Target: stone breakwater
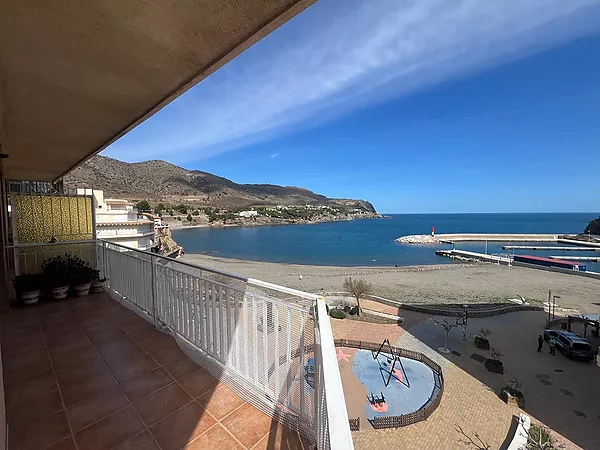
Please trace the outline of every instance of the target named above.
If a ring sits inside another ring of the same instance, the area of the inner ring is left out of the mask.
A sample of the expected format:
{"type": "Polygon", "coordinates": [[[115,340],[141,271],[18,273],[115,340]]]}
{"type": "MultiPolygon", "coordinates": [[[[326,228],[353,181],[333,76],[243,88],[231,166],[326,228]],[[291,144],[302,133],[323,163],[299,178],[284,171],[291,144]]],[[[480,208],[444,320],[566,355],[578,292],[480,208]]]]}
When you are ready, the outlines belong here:
{"type": "Polygon", "coordinates": [[[409,236],[404,236],[396,239],[396,242],[407,244],[436,244],[440,242],[438,238],[434,236],[430,235],[407,235],[409,236]]]}
{"type": "Polygon", "coordinates": [[[430,235],[414,235],[404,236],[396,239],[396,242],[406,244],[436,244],[444,242],[476,242],[485,241],[508,242],[556,242],[560,236],[553,234],[492,234],[470,233],[462,233],[460,234],[438,234],[434,236],[430,235]]]}

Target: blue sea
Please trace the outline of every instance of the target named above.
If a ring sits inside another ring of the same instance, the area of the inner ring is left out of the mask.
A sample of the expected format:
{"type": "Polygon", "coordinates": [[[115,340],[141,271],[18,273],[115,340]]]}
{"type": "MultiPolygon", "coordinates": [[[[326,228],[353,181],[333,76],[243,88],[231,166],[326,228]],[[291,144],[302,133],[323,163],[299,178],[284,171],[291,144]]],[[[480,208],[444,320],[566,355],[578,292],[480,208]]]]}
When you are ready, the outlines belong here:
{"type": "MultiPolygon", "coordinates": [[[[393,266],[453,263],[453,260],[435,255],[435,249],[449,249],[449,245],[405,245],[394,242],[400,236],[416,234],[429,234],[433,225],[437,233],[581,233],[590,221],[600,215],[595,213],[540,213],[536,214],[395,214],[390,218],[357,220],[303,225],[290,225],[247,227],[173,229],[173,238],[184,247],[186,253],[201,253],[222,257],[282,263],[349,266],[393,266]]],[[[583,252],[535,251],[527,250],[520,253],[541,256],[557,255],[586,256],[598,256],[598,252],[583,252]]],[[[455,248],[485,252],[485,243],[459,243],[455,248]]],[[[513,251],[502,250],[502,243],[488,243],[488,253],[508,253],[513,251]]],[[[585,262],[589,270],[600,271],[600,263],[585,262]]]]}

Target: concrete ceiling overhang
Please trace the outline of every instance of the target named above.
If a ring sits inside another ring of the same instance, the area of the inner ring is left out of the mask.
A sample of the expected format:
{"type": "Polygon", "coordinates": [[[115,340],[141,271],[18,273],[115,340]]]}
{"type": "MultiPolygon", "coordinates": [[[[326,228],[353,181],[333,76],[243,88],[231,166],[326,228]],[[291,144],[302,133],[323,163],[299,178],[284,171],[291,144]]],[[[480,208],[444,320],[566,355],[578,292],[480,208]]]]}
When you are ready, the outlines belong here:
{"type": "Polygon", "coordinates": [[[103,149],[317,0],[122,0],[114,1],[70,0],[0,0],[0,141],[2,152],[10,156],[4,161],[6,178],[14,179],[54,181],[103,149]]]}

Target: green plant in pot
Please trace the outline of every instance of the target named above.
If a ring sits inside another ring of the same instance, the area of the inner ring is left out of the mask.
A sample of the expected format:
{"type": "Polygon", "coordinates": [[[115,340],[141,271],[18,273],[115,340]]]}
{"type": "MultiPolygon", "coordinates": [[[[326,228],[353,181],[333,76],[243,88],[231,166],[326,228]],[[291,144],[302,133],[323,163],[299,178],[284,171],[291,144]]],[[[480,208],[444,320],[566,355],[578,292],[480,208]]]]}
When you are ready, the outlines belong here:
{"type": "Polygon", "coordinates": [[[66,254],[62,257],[61,255],[45,260],[42,265],[42,270],[44,279],[44,283],[51,293],[53,299],[57,300],[66,298],[68,294],[70,283],[69,270],[70,264],[69,262],[70,256],[66,254]]]}
{"type": "Polygon", "coordinates": [[[105,290],[105,286],[106,278],[101,278],[100,275],[100,271],[95,269],[92,269],[93,273],[93,278],[90,290],[90,293],[97,293],[104,292],[105,290]]]}
{"type": "Polygon", "coordinates": [[[475,335],[474,340],[474,342],[477,348],[488,350],[490,349],[490,345],[489,343],[488,336],[492,334],[492,331],[488,329],[482,328],[479,333],[480,334],[475,335]]]}
{"type": "Polygon", "coordinates": [[[509,377],[505,379],[506,382],[505,386],[502,387],[500,395],[501,399],[511,406],[515,404],[519,407],[523,409],[525,404],[524,396],[522,390],[522,383],[519,382],[516,377],[509,377]]]}
{"type": "Polygon", "coordinates": [[[80,297],[88,295],[91,287],[92,281],[94,281],[95,275],[95,269],[91,268],[89,264],[77,257],[73,257],[69,262],[70,263],[71,283],[74,289],[76,296],[80,297]]]}
{"type": "Polygon", "coordinates": [[[503,355],[499,350],[493,347],[490,347],[491,358],[486,359],[485,364],[486,368],[491,372],[503,374],[504,373],[503,364],[500,359],[503,355]]]}
{"type": "Polygon", "coordinates": [[[42,276],[39,274],[23,274],[15,277],[13,284],[19,298],[23,304],[28,305],[37,303],[42,285],[42,276]]]}

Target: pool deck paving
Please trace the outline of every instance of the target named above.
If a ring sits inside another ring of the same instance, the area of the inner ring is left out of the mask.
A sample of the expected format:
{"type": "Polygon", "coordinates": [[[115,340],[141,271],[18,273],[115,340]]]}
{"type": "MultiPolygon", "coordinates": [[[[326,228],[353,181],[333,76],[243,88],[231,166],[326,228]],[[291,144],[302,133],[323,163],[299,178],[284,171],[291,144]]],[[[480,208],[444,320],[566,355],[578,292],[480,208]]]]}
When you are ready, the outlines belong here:
{"type": "Polygon", "coordinates": [[[445,382],[443,396],[439,406],[426,421],[397,429],[375,430],[361,418],[361,431],[352,433],[356,449],[400,448],[407,449],[453,449],[470,448],[465,442],[467,438],[456,431],[459,426],[474,439],[476,432],[491,450],[501,448],[508,437],[513,419],[523,412],[531,416],[533,423],[539,423],[555,430],[553,434],[569,449],[599,448],[596,431],[600,421],[600,408],[599,369],[594,363],[588,364],[569,360],[558,354],[554,358],[549,355],[535,353],[535,339],[543,327],[543,314],[536,312],[522,312],[469,321],[469,334],[485,326],[493,331],[490,341],[504,353],[505,375],[493,374],[487,371],[484,365],[469,357],[475,352],[489,358],[489,352],[477,349],[470,338],[464,344],[460,329],[452,329],[449,347],[461,354],[445,357],[434,349],[444,344],[444,332],[423,314],[420,321],[411,317],[410,328],[396,325],[381,325],[351,320],[332,320],[334,338],[380,342],[387,337],[393,345],[422,352],[442,366],[445,382]],[[505,404],[497,395],[504,382],[504,376],[516,376],[523,384],[526,402],[525,410],[505,404]],[[551,385],[541,383],[538,374],[550,381],[551,385]],[[586,417],[581,417],[574,411],[582,411],[586,417]]]}

